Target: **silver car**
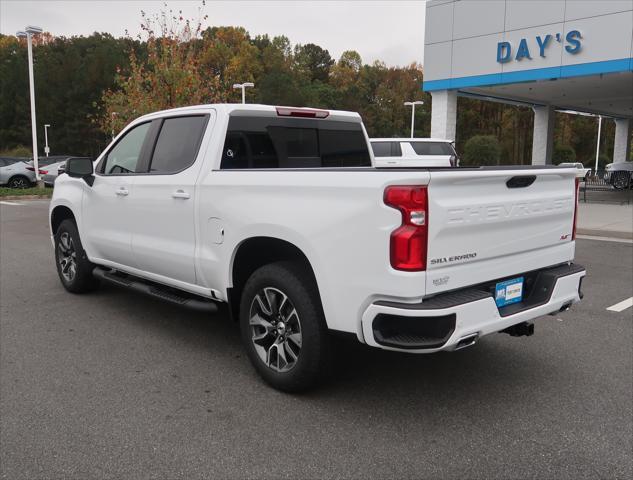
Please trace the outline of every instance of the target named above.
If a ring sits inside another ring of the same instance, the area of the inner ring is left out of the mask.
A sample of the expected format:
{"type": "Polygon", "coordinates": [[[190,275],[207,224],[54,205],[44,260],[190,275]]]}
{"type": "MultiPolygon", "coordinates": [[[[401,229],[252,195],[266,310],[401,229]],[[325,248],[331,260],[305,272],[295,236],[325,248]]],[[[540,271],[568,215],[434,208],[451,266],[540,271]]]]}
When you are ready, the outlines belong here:
{"type": "Polygon", "coordinates": [[[34,169],[21,159],[17,158],[4,157],[0,157],[0,185],[4,186],[5,185],[11,188],[27,188],[32,186],[36,182],[36,177],[34,169]]]}
{"type": "Polygon", "coordinates": [[[64,157],[64,159],[55,163],[48,165],[40,167],[39,170],[40,175],[46,187],[53,187],[56,180],[59,174],[63,173],[65,169],[66,161],[71,158],[84,158],[82,157],[64,157]]]}
{"type": "Polygon", "coordinates": [[[633,187],[633,161],[626,161],[624,162],[619,162],[611,163],[606,165],[606,171],[610,182],[616,190],[620,190],[633,187]]]}

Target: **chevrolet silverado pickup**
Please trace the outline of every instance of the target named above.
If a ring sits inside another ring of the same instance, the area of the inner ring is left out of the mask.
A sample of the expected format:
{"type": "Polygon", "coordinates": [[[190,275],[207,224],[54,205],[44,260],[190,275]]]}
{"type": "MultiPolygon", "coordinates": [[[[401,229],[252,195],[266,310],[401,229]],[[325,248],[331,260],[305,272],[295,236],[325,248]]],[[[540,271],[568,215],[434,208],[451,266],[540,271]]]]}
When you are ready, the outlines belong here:
{"type": "Polygon", "coordinates": [[[50,226],[58,275],[66,291],[84,293],[106,281],[190,308],[213,313],[222,302],[239,325],[245,349],[255,369],[272,387],[293,392],[313,386],[331,366],[331,335],[336,332],[350,334],[360,342],[382,349],[421,353],[462,349],[493,332],[530,336],[535,318],[565,309],[580,300],[584,268],[574,263],[577,186],[575,169],[552,167],[416,168],[376,168],[366,132],[358,113],[273,106],[216,104],[182,108],[145,115],[129,124],[94,162],[83,158],[71,158],[56,183],[50,207],[50,226]]]}

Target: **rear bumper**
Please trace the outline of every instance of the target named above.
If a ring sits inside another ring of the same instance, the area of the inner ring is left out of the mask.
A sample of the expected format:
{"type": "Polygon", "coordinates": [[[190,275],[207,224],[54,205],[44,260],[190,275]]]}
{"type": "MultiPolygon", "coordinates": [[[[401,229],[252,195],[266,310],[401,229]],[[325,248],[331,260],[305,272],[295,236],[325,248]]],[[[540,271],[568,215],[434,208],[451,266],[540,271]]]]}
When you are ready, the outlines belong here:
{"type": "Polygon", "coordinates": [[[491,291],[484,285],[438,295],[422,302],[414,304],[379,301],[372,303],[363,313],[361,322],[365,343],[379,348],[417,353],[428,353],[455,349],[470,343],[466,340],[497,332],[516,324],[529,321],[546,314],[557,312],[582,299],[581,287],[582,279],[586,273],[584,267],[576,264],[569,264],[532,272],[534,280],[531,290],[522,302],[501,308],[497,307],[491,291]]]}

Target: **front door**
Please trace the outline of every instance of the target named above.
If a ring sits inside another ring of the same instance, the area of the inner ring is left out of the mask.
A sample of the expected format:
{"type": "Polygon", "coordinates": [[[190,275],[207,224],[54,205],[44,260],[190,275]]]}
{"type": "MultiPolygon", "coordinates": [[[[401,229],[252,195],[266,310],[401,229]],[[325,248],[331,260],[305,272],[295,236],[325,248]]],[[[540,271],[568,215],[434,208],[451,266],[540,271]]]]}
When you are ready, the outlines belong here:
{"type": "Polygon", "coordinates": [[[134,218],[133,211],[135,176],[139,167],[151,122],[147,122],[133,127],[121,137],[102,159],[96,169],[94,182],[91,188],[85,188],[82,210],[82,240],[86,249],[91,257],[131,267],[137,267],[132,252],[132,234],[134,218]]]}

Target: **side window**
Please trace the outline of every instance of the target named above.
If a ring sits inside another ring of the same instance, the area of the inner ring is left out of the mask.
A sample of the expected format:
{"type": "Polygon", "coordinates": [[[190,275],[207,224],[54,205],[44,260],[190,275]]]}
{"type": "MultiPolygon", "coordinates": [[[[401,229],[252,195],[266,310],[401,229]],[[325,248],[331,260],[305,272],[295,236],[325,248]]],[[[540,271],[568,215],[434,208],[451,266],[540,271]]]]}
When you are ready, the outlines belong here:
{"type": "Polygon", "coordinates": [[[383,157],[392,156],[392,142],[372,142],[371,144],[375,157],[383,157]]]}
{"type": "Polygon", "coordinates": [[[402,151],[401,147],[400,142],[392,142],[391,145],[391,156],[398,157],[402,156],[402,151]]]}
{"type": "Polygon", "coordinates": [[[102,173],[106,175],[121,174],[131,174],[136,173],[142,149],[146,136],[152,122],[148,122],[137,126],[131,130],[120,140],[117,143],[107,155],[103,166],[102,173]]]}
{"type": "Polygon", "coordinates": [[[207,122],[207,117],[203,115],[195,116],[177,117],[165,119],[160,130],[150,165],[150,173],[170,174],[179,172],[191,166],[195,161],[207,122]]]}
{"type": "Polygon", "coordinates": [[[417,155],[453,155],[454,153],[451,144],[446,142],[411,142],[411,145],[417,155]]]}

